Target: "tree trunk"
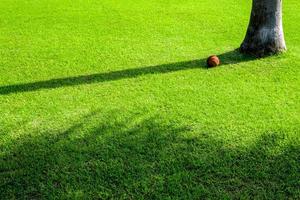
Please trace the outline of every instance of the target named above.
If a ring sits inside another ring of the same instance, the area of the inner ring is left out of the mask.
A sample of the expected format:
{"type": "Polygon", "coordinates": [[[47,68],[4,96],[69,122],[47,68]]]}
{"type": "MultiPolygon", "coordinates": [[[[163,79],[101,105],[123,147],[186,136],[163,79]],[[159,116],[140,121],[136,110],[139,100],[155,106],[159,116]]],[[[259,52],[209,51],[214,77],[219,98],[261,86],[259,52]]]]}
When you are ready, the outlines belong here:
{"type": "Polygon", "coordinates": [[[251,16],[246,36],[239,50],[243,53],[250,54],[259,57],[275,54],[286,50],[286,48],[282,24],[282,0],[253,0],[251,16]]]}

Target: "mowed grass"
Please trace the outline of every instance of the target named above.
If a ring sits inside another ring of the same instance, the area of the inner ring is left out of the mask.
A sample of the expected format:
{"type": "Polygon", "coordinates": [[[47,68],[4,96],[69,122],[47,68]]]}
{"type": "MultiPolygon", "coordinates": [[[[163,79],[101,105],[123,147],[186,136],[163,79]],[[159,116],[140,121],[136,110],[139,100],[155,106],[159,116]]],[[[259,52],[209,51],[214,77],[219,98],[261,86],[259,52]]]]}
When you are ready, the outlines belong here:
{"type": "Polygon", "coordinates": [[[300,27],[299,0],[284,1],[284,26],[288,52],[282,55],[257,60],[240,54],[236,51],[243,39],[247,27],[251,1],[229,0],[122,0],[118,1],[112,0],[1,0],[0,7],[0,199],[288,199],[300,199],[300,27]],[[221,55],[223,65],[209,70],[205,66],[205,58],[212,54],[221,55]]]}

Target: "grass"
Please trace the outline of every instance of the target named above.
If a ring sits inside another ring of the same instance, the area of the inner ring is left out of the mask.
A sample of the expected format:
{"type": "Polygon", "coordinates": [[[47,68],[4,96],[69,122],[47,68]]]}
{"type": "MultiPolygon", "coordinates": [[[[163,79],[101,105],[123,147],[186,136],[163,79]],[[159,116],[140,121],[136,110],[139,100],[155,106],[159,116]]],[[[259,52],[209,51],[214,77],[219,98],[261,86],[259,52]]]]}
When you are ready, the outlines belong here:
{"type": "Polygon", "coordinates": [[[289,199],[300,198],[300,51],[299,2],[295,0],[284,2],[284,24],[286,40],[289,50],[285,54],[256,60],[233,51],[240,45],[247,27],[250,10],[250,1],[224,0],[183,1],[153,0],[90,1],[76,0],[33,0],[29,1],[1,0],[0,6],[0,199],[289,199]],[[205,58],[211,54],[219,54],[224,65],[208,70],[205,66],[205,58]]]}

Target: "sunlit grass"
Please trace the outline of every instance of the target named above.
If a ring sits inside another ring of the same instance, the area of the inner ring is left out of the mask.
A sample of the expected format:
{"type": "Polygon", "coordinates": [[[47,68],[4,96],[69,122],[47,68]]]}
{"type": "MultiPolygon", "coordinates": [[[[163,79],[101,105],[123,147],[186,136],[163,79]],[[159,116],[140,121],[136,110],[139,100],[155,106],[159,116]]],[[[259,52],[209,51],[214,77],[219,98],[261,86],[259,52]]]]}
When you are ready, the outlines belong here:
{"type": "Polygon", "coordinates": [[[288,52],[281,55],[257,60],[239,54],[235,49],[239,47],[247,27],[250,10],[250,2],[231,0],[177,1],[147,0],[96,1],[40,0],[24,1],[2,0],[0,6],[0,199],[75,199],[222,199],[298,199],[300,195],[300,103],[299,99],[300,91],[300,46],[298,1],[292,0],[284,3],[284,26],[288,52]],[[217,68],[207,69],[204,60],[211,54],[219,54],[223,65],[217,68]]]}

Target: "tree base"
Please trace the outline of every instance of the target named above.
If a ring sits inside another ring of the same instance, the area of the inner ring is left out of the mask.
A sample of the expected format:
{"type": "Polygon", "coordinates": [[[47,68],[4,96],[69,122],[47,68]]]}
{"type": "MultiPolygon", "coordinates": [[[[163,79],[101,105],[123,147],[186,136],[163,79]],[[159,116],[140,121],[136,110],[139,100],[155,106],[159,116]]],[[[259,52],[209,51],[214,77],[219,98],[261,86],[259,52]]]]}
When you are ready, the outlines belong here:
{"type": "Polygon", "coordinates": [[[285,52],[287,50],[285,46],[283,47],[275,47],[271,45],[259,45],[247,44],[243,43],[239,49],[240,52],[244,54],[246,54],[260,58],[278,54],[285,52]]]}
{"type": "Polygon", "coordinates": [[[286,46],[284,38],[283,28],[282,23],[282,0],[253,0],[251,15],[249,24],[245,38],[240,48],[240,52],[245,54],[249,54],[258,57],[263,57],[272,55],[280,53],[286,50],[286,46]]]}

